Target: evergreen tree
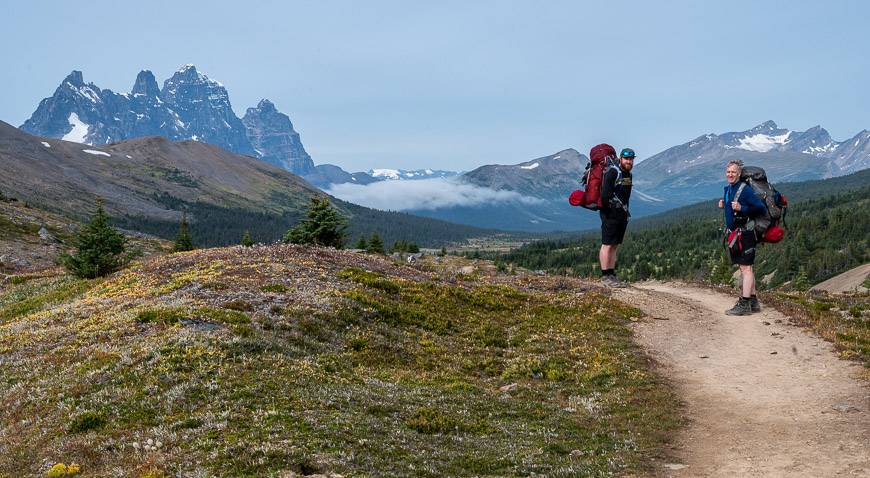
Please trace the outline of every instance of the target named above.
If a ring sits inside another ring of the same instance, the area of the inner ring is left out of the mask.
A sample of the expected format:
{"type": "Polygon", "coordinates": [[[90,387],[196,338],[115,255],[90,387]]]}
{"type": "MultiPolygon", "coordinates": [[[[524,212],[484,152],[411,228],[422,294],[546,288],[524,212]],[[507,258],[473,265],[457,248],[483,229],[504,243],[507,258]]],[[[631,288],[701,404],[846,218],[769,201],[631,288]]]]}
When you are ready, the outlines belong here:
{"type": "Polygon", "coordinates": [[[179,226],[179,230],[176,236],[173,247],[173,252],[181,252],[193,250],[195,248],[189,230],[189,226],[186,217],[186,213],[183,213],[180,225],[179,226]]]}
{"type": "Polygon", "coordinates": [[[406,245],[404,240],[399,240],[394,242],[392,247],[390,248],[390,252],[406,252],[406,245]]]}
{"type": "Polygon", "coordinates": [[[801,266],[797,275],[793,280],[791,285],[792,289],[800,291],[804,291],[810,288],[810,284],[807,275],[806,270],[801,266]]]}
{"type": "Polygon", "coordinates": [[[381,254],[385,254],[384,244],[377,232],[373,232],[368,244],[367,252],[381,254]]]}
{"type": "Polygon", "coordinates": [[[62,254],[61,259],[65,267],[76,276],[82,278],[93,278],[107,275],[119,269],[125,263],[122,255],[125,251],[126,238],[115,230],[103,208],[102,199],[97,199],[97,212],[88,224],[84,225],[77,233],[72,242],[76,249],[74,255],[62,254]]]}
{"type": "Polygon", "coordinates": [[[342,248],[344,239],[347,221],[334,209],[330,206],[328,198],[321,198],[313,197],[305,218],[296,226],[288,231],[283,238],[284,242],[288,242],[296,244],[312,244],[342,248]]]}
{"type": "Polygon", "coordinates": [[[441,257],[443,257],[447,255],[447,251],[445,246],[442,246],[442,247],[438,254],[441,257]]]}
{"type": "Polygon", "coordinates": [[[246,247],[252,247],[254,244],[254,242],[249,231],[246,230],[240,244],[246,247]]]}
{"type": "Polygon", "coordinates": [[[367,250],[368,246],[368,243],[365,237],[366,236],[360,236],[357,242],[355,247],[356,249],[367,250]]]}

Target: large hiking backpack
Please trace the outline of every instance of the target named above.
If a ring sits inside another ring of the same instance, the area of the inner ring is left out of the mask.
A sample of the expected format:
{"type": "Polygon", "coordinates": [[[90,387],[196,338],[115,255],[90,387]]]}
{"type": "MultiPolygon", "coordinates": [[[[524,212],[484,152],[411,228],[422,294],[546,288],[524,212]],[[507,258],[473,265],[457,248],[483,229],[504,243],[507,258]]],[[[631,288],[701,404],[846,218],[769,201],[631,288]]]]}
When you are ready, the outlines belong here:
{"type": "Polygon", "coordinates": [[[599,144],[591,149],[590,154],[590,160],[587,164],[581,183],[585,190],[579,189],[572,192],[569,196],[569,203],[573,206],[580,206],[592,210],[598,210],[602,207],[601,196],[601,184],[604,171],[607,166],[616,160],[616,151],[610,144],[599,144]]]}
{"type": "MultiPolygon", "coordinates": [[[[751,187],[753,191],[766,206],[766,212],[752,219],[757,237],[763,242],[775,243],[780,241],[784,236],[784,231],[781,226],[784,222],[788,204],[787,198],[776,190],[768,181],[765,171],[761,167],[747,166],[742,169],[741,179],[751,187]]],[[[739,189],[735,199],[739,198],[739,189]]]]}

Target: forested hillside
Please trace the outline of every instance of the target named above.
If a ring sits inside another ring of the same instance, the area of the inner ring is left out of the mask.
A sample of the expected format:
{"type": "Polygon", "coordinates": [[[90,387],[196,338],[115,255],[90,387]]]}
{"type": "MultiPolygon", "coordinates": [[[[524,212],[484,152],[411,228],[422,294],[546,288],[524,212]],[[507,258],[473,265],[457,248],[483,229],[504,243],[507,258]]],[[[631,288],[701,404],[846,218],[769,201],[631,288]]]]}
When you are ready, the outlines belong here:
{"type": "MultiPolygon", "coordinates": [[[[790,197],[791,203],[786,221],[786,238],[778,244],[766,244],[759,249],[756,271],[761,287],[775,287],[788,283],[791,288],[802,289],[870,260],[870,171],[864,171],[842,178],[780,185],[779,189],[790,197]]],[[[632,281],[648,279],[680,278],[725,283],[730,280],[732,271],[724,252],[721,211],[715,208],[714,201],[708,201],[630,223],[626,240],[620,249],[618,269],[621,277],[632,281]]],[[[503,255],[492,255],[498,260],[533,269],[580,276],[598,275],[599,232],[595,231],[573,239],[537,242],[503,255]]]]}

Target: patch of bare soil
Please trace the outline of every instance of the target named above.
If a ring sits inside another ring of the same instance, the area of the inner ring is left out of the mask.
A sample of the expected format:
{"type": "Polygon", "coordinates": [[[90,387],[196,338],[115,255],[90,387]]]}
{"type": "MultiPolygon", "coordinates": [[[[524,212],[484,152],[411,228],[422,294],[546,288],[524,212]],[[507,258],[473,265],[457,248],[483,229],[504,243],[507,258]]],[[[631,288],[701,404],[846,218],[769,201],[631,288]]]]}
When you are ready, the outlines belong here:
{"type": "Polygon", "coordinates": [[[724,315],[737,299],[714,291],[681,284],[651,282],[615,292],[616,297],[643,310],[650,317],[635,323],[637,339],[661,365],[685,401],[685,412],[690,423],[674,443],[675,462],[662,464],[662,475],[672,477],[811,477],[870,476],[870,385],[858,379],[861,365],[838,359],[831,345],[808,331],[790,324],[789,318],[769,307],[754,315],[739,317],[724,315]]]}

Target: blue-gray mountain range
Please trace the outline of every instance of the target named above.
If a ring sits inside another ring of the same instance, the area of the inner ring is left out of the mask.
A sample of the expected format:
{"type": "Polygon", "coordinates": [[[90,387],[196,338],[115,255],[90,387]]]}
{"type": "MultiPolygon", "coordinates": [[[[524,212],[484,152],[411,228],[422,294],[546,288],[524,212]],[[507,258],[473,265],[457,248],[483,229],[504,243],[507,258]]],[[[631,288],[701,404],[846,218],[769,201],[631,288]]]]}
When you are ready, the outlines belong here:
{"type": "MultiPolygon", "coordinates": [[[[596,215],[568,206],[565,198],[578,184],[587,157],[571,148],[546,156],[512,165],[485,165],[464,174],[440,170],[418,170],[380,169],[351,173],[335,165],[315,165],[288,117],[266,98],[239,118],[233,112],[226,87],[198,71],[192,64],[183,66],[159,87],[151,71],[139,72],[130,93],[116,93],[85,82],[81,72],[75,71],[64,79],[51,97],[45,98],[21,129],[36,135],[95,145],[108,144],[145,136],[161,136],[175,141],[195,140],[254,157],[301,176],[310,183],[325,190],[342,183],[365,185],[378,181],[444,178],[498,191],[511,191],[536,200],[452,207],[408,212],[479,226],[532,231],[576,229],[595,225],[596,215]]],[[[716,196],[721,190],[723,166],[734,157],[764,167],[773,182],[826,178],[843,175],[870,167],[870,132],[864,130],[844,141],[835,141],[820,125],[801,132],[780,128],[771,120],[745,131],[704,135],[646,158],[642,150],[634,172],[635,190],[632,207],[636,217],[716,196]]]]}
{"type": "Polygon", "coordinates": [[[255,157],[302,176],[315,171],[312,159],[306,151],[288,116],[279,112],[269,100],[263,99],[256,107],[248,108],[243,118],[238,118],[233,111],[227,90],[222,84],[201,73],[192,65],[185,65],[164,82],[160,89],[153,74],[147,70],[139,73],[130,93],[118,93],[84,82],[81,71],[74,71],[63,80],[52,96],[42,100],[33,115],[21,126],[22,130],[35,135],[93,145],[109,144],[145,136],[162,136],[174,141],[193,140],[215,145],[229,151],[255,157]]]}

